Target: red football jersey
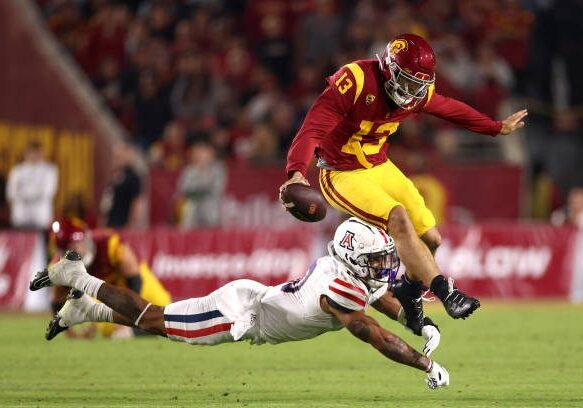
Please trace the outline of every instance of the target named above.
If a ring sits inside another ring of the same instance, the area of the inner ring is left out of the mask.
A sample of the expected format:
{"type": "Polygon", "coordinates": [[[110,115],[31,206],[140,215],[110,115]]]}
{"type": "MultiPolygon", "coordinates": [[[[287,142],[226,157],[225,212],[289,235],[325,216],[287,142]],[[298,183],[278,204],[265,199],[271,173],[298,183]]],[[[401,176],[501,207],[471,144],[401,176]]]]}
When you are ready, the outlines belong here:
{"type": "Polygon", "coordinates": [[[463,103],[454,99],[445,97],[434,92],[434,84],[429,88],[424,100],[411,110],[393,107],[385,94],[377,60],[359,60],[341,67],[334,75],[327,78],[327,87],[314,103],[307,115],[289,150],[286,170],[289,176],[294,171],[300,171],[304,176],[315,151],[323,166],[336,170],[350,170],[370,167],[387,161],[386,148],[387,138],[396,131],[401,121],[414,114],[425,112],[450,121],[475,132],[493,135],[498,134],[502,126],[501,122],[493,120],[463,103]]]}
{"type": "Polygon", "coordinates": [[[92,230],[92,236],[95,246],[95,256],[93,261],[87,269],[89,274],[104,280],[111,279],[112,275],[118,273],[119,262],[118,257],[118,252],[119,248],[122,243],[118,234],[112,230],[106,229],[92,230]]]}

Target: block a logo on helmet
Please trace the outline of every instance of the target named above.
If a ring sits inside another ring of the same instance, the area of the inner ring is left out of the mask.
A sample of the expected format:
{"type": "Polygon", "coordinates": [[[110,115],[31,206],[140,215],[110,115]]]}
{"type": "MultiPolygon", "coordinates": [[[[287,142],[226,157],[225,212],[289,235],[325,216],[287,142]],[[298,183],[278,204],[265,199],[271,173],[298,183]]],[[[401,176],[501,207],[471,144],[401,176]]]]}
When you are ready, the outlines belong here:
{"type": "Polygon", "coordinates": [[[354,237],[354,233],[350,231],[346,231],[344,237],[340,243],[340,246],[349,250],[354,250],[353,241],[354,237]]]}

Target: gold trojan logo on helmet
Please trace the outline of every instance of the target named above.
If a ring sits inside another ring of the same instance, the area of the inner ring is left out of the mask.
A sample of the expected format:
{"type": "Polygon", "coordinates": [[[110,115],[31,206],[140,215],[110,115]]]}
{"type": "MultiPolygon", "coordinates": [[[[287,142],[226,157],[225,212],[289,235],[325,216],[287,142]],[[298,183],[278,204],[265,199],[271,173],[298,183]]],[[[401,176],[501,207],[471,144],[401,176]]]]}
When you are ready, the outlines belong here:
{"type": "Polygon", "coordinates": [[[397,54],[401,51],[407,49],[407,41],[406,41],[402,39],[397,39],[393,41],[392,41],[390,46],[390,50],[391,54],[397,54]]]}

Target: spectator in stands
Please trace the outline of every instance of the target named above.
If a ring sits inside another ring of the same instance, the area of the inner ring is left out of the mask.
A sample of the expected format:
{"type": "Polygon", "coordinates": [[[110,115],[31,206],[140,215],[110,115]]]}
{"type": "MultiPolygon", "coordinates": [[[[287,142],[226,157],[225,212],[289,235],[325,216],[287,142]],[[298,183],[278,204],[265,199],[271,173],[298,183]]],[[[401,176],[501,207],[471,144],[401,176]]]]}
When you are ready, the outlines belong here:
{"type": "Polygon", "coordinates": [[[516,85],[515,89],[523,94],[525,82],[528,60],[528,43],[534,19],[532,12],[524,9],[521,4],[522,0],[502,0],[499,8],[493,12],[489,20],[491,27],[489,35],[493,40],[496,51],[509,65],[513,71],[516,85]]]}
{"type": "Polygon", "coordinates": [[[465,45],[458,36],[451,34],[446,36],[436,43],[436,52],[440,62],[437,66],[438,81],[436,81],[436,87],[439,92],[445,92],[452,97],[457,98],[463,98],[467,90],[471,88],[476,71],[475,63],[472,59],[465,45]]]}
{"type": "Polygon", "coordinates": [[[223,162],[217,159],[215,147],[207,140],[199,139],[192,144],[190,158],[190,163],[182,172],[179,178],[177,192],[180,198],[180,212],[179,223],[181,227],[188,228],[219,225],[220,221],[220,214],[222,197],[226,186],[227,176],[227,171],[223,162]]]}
{"type": "Polygon", "coordinates": [[[270,123],[263,123],[256,126],[253,131],[249,140],[247,156],[248,161],[254,164],[262,165],[266,164],[279,162],[278,156],[279,150],[279,141],[273,127],[270,123]]]}
{"type": "Polygon", "coordinates": [[[32,140],[27,146],[24,152],[24,161],[11,169],[9,173],[6,190],[7,198],[11,208],[11,225],[16,228],[40,230],[46,230],[54,216],[53,203],[58,184],[58,170],[55,165],[45,160],[41,143],[32,140]]]}
{"type": "Polygon", "coordinates": [[[476,53],[476,71],[473,84],[472,97],[475,108],[492,117],[498,116],[501,103],[505,100],[514,83],[514,79],[512,70],[510,66],[504,59],[497,55],[493,47],[488,43],[484,42],[478,46],[476,53]]]}
{"type": "Polygon", "coordinates": [[[144,199],[142,195],[141,180],[137,172],[134,167],[135,155],[135,151],[127,142],[118,142],[114,147],[112,161],[113,166],[111,179],[103,194],[101,201],[101,209],[105,219],[106,226],[114,228],[131,227],[139,227],[145,222],[145,206],[144,199]]]}
{"type": "Polygon", "coordinates": [[[163,132],[165,125],[172,117],[169,100],[168,89],[162,86],[154,71],[149,70],[140,72],[139,77],[138,89],[135,100],[135,127],[136,141],[143,149],[147,150],[150,146],[163,132]]]}
{"type": "Polygon", "coordinates": [[[566,206],[554,212],[551,217],[551,222],[556,225],[569,225],[583,230],[583,186],[579,186],[571,189],[569,192],[566,206]]]}
{"type": "Polygon", "coordinates": [[[337,11],[333,0],[318,0],[314,2],[315,8],[314,12],[305,14],[298,23],[296,34],[296,43],[298,46],[297,54],[299,64],[312,64],[322,61],[332,60],[335,54],[339,51],[342,28],[341,19],[337,11]]]}
{"type": "Polygon", "coordinates": [[[266,18],[262,20],[264,36],[257,46],[257,54],[262,64],[270,70],[273,74],[277,76],[280,83],[284,84],[289,82],[291,78],[291,73],[293,53],[293,43],[290,38],[286,36],[284,22],[278,18],[266,18]]]}
{"type": "Polygon", "coordinates": [[[208,62],[205,56],[197,52],[189,51],[180,56],[178,62],[178,76],[171,92],[171,106],[174,117],[179,118],[194,118],[203,119],[215,116],[221,99],[221,87],[211,76],[207,66],[208,62]]]}
{"type": "Polygon", "coordinates": [[[178,170],[184,165],[187,159],[188,150],[186,136],[186,130],[184,124],[179,121],[172,121],[166,126],[162,139],[154,143],[149,150],[149,162],[151,166],[162,167],[168,170],[178,170]]]}
{"type": "Polygon", "coordinates": [[[69,194],[65,199],[61,213],[61,217],[69,219],[77,218],[82,220],[91,228],[95,228],[97,225],[97,218],[93,211],[89,207],[83,193],[78,191],[69,194]]]}

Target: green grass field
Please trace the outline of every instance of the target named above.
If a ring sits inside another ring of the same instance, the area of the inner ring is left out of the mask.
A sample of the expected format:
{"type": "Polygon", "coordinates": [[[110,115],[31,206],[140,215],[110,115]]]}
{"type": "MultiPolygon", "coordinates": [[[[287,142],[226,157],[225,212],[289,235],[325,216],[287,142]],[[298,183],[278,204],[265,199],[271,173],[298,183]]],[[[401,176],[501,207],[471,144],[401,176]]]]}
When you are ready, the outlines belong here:
{"type": "MultiPolygon", "coordinates": [[[[583,307],[552,303],[520,304],[486,304],[468,321],[453,321],[443,314],[440,307],[427,308],[442,330],[442,343],[434,358],[450,371],[451,383],[448,389],[430,390],[424,385],[424,373],[391,362],[344,331],[325,334],[317,339],[275,346],[251,346],[246,343],[231,344],[214,347],[195,347],[158,338],[130,340],[70,340],[59,337],[51,342],[44,341],[43,334],[49,316],[0,315],[0,406],[79,407],[166,407],[445,407],[583,407],[583,307]]],[[[380,318],[383,323],[419,349],[422,340],[407,333],[392,322],[380,318]]]]}

